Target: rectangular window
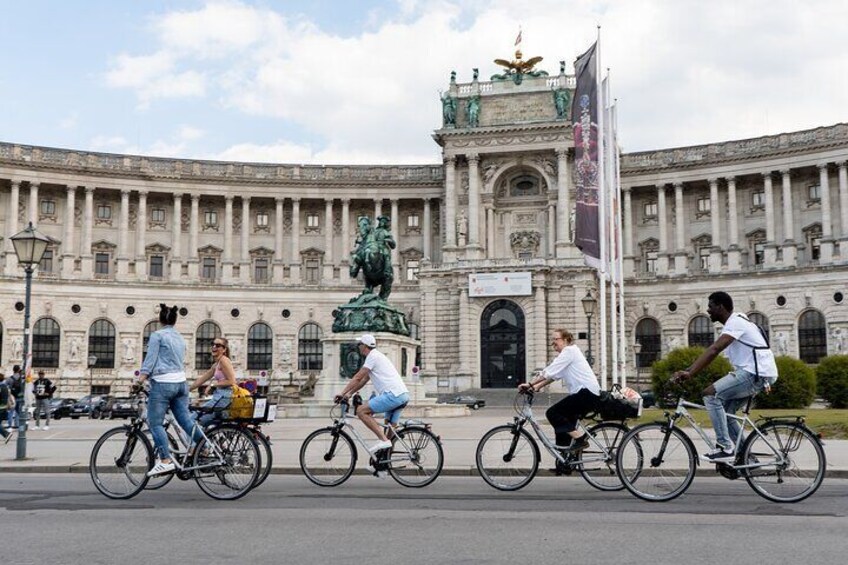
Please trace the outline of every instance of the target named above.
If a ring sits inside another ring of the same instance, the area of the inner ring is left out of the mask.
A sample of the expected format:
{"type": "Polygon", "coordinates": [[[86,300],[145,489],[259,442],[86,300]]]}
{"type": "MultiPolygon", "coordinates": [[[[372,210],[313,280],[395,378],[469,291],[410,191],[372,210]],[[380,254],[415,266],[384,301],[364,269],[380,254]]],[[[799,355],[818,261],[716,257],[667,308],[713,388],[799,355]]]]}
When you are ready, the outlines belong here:
{"type": "Polygon", "coordinates": [[[764,191],[756,191],[752,193],[752,206],[756,208],[757,207],[764,207],[765,204],[764,191]]]}
{"type": "Polygon", "coordinates": [[[109,275],[110,271],[110,254],[106,253],[95,253],[95,275],[109,275]]]}
{"type": "Polygon", "coordinates": [[[152,278],[162,278],[164,275],[164,256],[160,255],[151,255],[149,262],[149,276],[152,278]]]}
{"type": "Polygon", "coordinates": [[[811,239],[811,259],[817,262],[820,258],[820,249],[821,237],[815,237],[811,239]]]}
{"type": "Polygon", "coordinates": [[[153,208],[151,211],[151,221],[155,223],[165,223],[165,209],[161,208],[153,208]]]}
{"type": "Polygon", "coordinates": [[[107,220],[111,219],[111,205],[98,205],[97,210],[97,219],[103,220],[107,220]]]}
{"type": "Polygon", "coordinates": [[[809,185],[808,188],[808,201],[815,202],[820,201],[821,197],[821,185],[809,185]]]}
{"type": "Polygon", "coordinates": [[[48,249],[44,253],[41,261],[39,264],[39,271],[46,273],[53,273],[53,251],[48,249]]]}
{"type": "Polygon", "coordinates": [[[710,247],[701,247],[699,250],[700,268],[704,271],[709,271],[710,253],[710,247]]]}
{"type": "Polygon", "coordinates": [[[649,218],[656,218],[658,214],[658,206],[657,202],[649,202],[644,204],[644,217],[649,218]]]}
{"type": "Polygon", "coordinates": [[[55,215],[56,209],[55,201],[51,200],[41,200],[41,215],[53,216],[55,215]]]}
{"type": "Polygon", "coordinates": [[[269,279],[269,263],[268,259],[262,258],[255,260],[254,271],[254,282],[259,283],[267,283],[269,279]]]}
{"type": "Polygon", "coordinates": [[[419,261],[415,260],[411,260],[407,262],[406,277],[407,281],[414,281],[418,280],[419,265],[419,261]]]}
{"type": "Polygon", "coordinates": [[[305,277],[306,283],[311,284],[318,284],[320,277],[320,261],[312,259],[314,260],[307,260],[305,263],[305,277]]]}
{"type": "Polygon", "coordinates": [[[256,227],[267,227],[269,224],[269,216],[266,212],[261,212],[256,214],[256,227]]]}
{"type": "Polygon", "coordinates": [[[419,216],[416,214],[410,214],[408,217],[408,227],[413,228],[418,228],[419,226],[419,216]]]}
{"type": "Polygon", "coordinates": [[[760,242],[756,242],[754,245],[754,265],[760,265],[764,263],[764,243],[760,242]]]}
{"type": "Polygon", "coordinates": [[[217,279],[216,259],[213,257],[204,257],[202,263],[201,278],[205,280],[211,281],[217,279]]]}
{"type": "Polygon", "coordinates": [[[656,265],[658,254],[656,251],[646,252],[645,259],[645,271],[648,273],[656,273],[656,265]]]}
{"type": "Polygon", "coordinates": [[[697,201],[697,211],[700,213],[706,213],[710,212],[711,208],[711,203],[710,198],[699,198],[697,201]]]}
{"type": "Polygon", "coordinates": [[[218,226],[218,216],[216,211],[212,210],[207,210],[204,214],[204,221],[205,225],[210,226],[218,226]]]}
{"type": "Polygon", "coordinates": [[[307,217],[307,228],[318,228],[319,226],[319,216],[316,214],[308,214],[307,217]]]}

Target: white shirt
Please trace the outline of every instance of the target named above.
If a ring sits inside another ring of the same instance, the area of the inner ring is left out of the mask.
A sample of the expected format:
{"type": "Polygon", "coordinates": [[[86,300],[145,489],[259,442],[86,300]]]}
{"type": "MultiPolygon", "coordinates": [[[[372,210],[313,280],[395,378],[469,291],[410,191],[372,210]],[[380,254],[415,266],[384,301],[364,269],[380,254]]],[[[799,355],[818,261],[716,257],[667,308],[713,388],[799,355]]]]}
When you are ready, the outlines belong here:
{"type": "Polygon", "coordinates": [[[370,378],[376,393],[390,392],[396,396],[409,392],[396,369],[389,359],[381,352],[373,348],[368,355],[363,365],[366,368],[370,371],[370,378]]]}
{"type": "Polygon", "coordinates": [[[570,394],[574,394],[584,388],[597,395],[599,394],[599,386],[597,378],[591,367],[578,347],[572,344],[564,347],[555,359],[544,369],[543,373],[546,378],[558,380],[563,380],[570,394]]]}
{"type": "Polygon", "coordinates": [[[754,350],[751,346],[763,347],[767,345],[763,336],[756,325],[748,320],[746,316],[734,312],[727,320],[720,335],[728,335],[735,340],[723,352],[735,369],[740,369],[754,374],[758,373],[760,377],[777,377],[778,373],[773,353],[770,349],[754,350]],[[754,355],[757,354],[757,363],[755,368],[754,355]]]}

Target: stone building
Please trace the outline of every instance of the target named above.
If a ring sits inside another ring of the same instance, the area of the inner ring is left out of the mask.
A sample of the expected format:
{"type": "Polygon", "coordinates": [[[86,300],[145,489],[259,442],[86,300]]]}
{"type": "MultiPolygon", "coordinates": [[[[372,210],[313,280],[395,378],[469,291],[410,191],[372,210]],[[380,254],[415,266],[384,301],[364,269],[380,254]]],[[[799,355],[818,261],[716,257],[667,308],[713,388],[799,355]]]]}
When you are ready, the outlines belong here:
{"type": "MultiPolygon", "coordinates": [[[[124,390],[141,361],[161,301],[181,306],[183,314],[178,326],[189,344],[188,371],[204,370],[210,364],[209,343],[218,334],[230,339],[238,371],[247,376],[269,375],[271,386],[303,381],[311,375],[338,376],[337,361],[329,362],[321,341],[331,330],[333,310],[359,292],[362,284],[347,275],[357,216],[391,216],[396,276],[390,302],[404,310],[421,347],[394,360],[408,377],[417,365],[427,390],[458,390],[470,387],[511,387],[545,364],[552,353],[547,342],[552,328],[571,328],[582,347],[597,325],[589,329],[580,300],[597,285],[573,243],[572,128],[557,96],[574,88],[573,76],[525,76],[523,80],[452,82],[447,92],[454,109],[432,136],[442,149],[443,163],[424,166],[320,166],[199,161],[97,153],[3,143],[0,155],[0,367],[22,362],[23,278],[8,238],[31,222],[53,239],[33,281],[33,365],[46,371],[65,395],[124,390]]],[[[723,288],[767,329],[777,351],[811,361],[847,349],[848,310],[843,297],[848,266],[848,124],[812,130],[702,146],[625,154],[622,163],[627,341],[639,343],[638,354],[626,360],[632,380],[634,364],[644,368],[670,348],[712,341],[715,330],[704,315],[708,293],[723,288]]]]}

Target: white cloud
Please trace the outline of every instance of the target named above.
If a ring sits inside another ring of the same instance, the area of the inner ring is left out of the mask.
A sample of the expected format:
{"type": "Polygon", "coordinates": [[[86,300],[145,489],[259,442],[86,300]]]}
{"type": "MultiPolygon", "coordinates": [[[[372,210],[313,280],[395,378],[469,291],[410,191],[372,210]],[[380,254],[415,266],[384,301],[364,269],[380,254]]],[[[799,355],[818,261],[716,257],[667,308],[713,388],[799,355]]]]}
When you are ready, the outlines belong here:
{"type": "Polygon", "coordinates": [[[79,119],[79,112],[73,112],[60,120],[59,125],[59,129],[69,130],[74,129],[78,125],[79,119]]]}
{"type": "Polygon", "coordinates": [[[147,108],[154,99],[200,97],[205,94],[206,80],[203,73],[195,70],[177,71],[175,62],[171,55],[162,50],[151,55],[143,56],[133,56],[122,54],[116,57],[110,70],[105,76],[107,86],[118,88],[127,88],[136,90],[140,108],[147,108]]]}
{"type": "Polygon", "coordinates": [[[199,153],[192,143],[201,140],[206,133],[201,129],[187,124],[182,124],[164,138],[159,138],[148,144],[140,145],[130,143],[125,137],[118,135],[97,135],[88,144],[88,150],[98,151],[144,155],[163,157],[186,158],[199,153]]]}
{"type": "Polygon", "coordinates": [[[202,138],[205,134],[204,130],[189,125],[183,124],[178,129],[176,133],[177,137],[182,140],[191,141],[197,140],[202,138]]]}

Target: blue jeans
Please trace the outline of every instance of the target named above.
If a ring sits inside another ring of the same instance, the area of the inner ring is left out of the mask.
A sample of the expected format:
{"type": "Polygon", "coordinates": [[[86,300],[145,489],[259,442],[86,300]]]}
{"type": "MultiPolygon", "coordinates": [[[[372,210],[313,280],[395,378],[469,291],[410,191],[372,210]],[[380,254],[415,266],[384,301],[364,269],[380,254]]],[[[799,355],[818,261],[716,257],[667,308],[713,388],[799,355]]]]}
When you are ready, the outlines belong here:
{"type": "MultiPolygon", "coordinates": [[[[171,459],[167,436],[164,427],[165,414],[169,408],[180,426],[188,436],[194,425],[194,419],[189,411],[189,394],[187,382],[171,383],[161,383],[151,380],[148,404],[148,425],[154,440],[155,448],[157,455],[160,459],[171,459]]],[[[200,431],[195,429],[193,443],[202,438],[200,431]]]]}
{"type": "Polygon", "coordinates": [[[223,419],[227,417],[227,409],[231,406],[233,391],[232,387],[215,387],[212,398],[202,405],[207,408],[214,408],[216,411],[203,415],[199,418],[199,422],[205,427],[218,419],[223,419]]]}
{"type": "Polygon", "coordinates": [[[728,451],[732,451],[734,444],[734,440],[740,440],[741,426],[738,421],[728,417],[727,414],[734,414],[745,405],[748,399],[764,389],[766,382],[773,383],[775,378],[757,378],[755,374],[738,369],[730,373],[713,383],[716,395],[704,397],[704,403],[708,411],[716,436],[717,445],[728,451]]]}

